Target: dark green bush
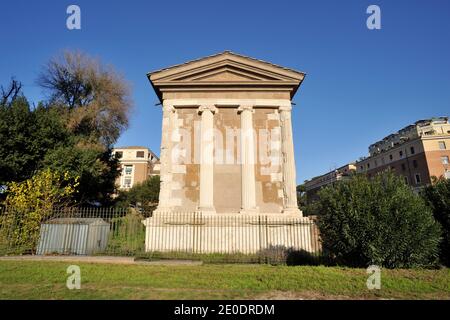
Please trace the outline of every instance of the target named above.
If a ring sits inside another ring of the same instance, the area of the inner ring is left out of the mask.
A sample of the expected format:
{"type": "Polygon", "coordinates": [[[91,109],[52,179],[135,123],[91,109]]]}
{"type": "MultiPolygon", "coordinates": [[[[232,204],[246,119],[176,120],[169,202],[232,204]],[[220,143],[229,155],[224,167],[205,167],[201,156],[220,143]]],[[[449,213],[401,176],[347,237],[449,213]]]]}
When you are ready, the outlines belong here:
{"type": "Polygon", "coordinates": [[[322,189],[319,193],[319,227],[324,251],[335,263],[356,267],[366,267],[373,264],[390,268],[426,267],[436,265],[438,256],[438,246],[440,239],[440,229],[425,201],[404,183],[403,179],[388,171],[377,175],[371,179],[361,175],[357,175],[350,179],[322,189]]]}
{"type": "Polygon", "coordinates": [[[156,206],[159,200],[160,180],[160,176],[153,176],[148,179],[142,183],[134,185],[131,189],[127,190],[120,190],[116,202],[116,207],[132,207],[142,209],[142,213],[146,216],[149,216],[156,206]]]}
{"type": "Polygon", "coordinates": [[[441,262],[447,266],[450,266],[450,180],[440,179],[432,185],[424,189],[423,195],[425,199],[431,208],[433,212],[435,218],[441,225],[443,232],[443,236],[442,240],[440,244],[440,258],[441,262]]]}
{"type": "Polygon", "coordinates": [[[110,254],[133,255],[144,251],[145,239],[145,227],[141,221],[144,220],[144,216],[130,208],[130,212],[125,216],[112,219],[111,224],[111,228],[109,236],[108,245],[106,249],[106,253],[110,254]]]}

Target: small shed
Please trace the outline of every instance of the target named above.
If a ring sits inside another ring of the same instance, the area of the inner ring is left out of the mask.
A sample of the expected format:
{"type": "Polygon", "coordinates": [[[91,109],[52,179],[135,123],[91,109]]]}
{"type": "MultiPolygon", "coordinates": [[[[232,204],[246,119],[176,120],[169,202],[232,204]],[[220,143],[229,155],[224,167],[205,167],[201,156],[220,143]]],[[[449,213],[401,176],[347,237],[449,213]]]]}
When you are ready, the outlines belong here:
{"type": "Polygon", "coordinates": [[[58,218],[47,221],[41,225],[40,236],[39,242],[37,248],[37,254],[40,255],[56,253],[63,254],[88,255],[102,252],[106,249],[110,230],[110,224],[101,218],[58,218]]]}

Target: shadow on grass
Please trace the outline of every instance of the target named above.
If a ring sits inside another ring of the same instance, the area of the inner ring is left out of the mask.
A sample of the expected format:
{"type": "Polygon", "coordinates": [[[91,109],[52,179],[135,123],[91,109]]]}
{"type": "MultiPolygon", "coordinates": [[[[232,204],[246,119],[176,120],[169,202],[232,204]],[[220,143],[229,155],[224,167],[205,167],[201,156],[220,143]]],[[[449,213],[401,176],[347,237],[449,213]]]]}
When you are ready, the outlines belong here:
{"type": "Polygon", "coordinates": [[[228,263],[255,264],[286,265],[290,266],[303,265],[312,265],[310,266],[324,264],[325,260],[319,252],[313,253],[303,250],[296,250],[291,248],[287,248],[283,246],[272,246],[254,253],[248,254],[236,252],[237,253],[207,253],[177,252],[152,252],[136,255],[136,260],[152,261],[165,260],[182,260],[201,261],[206,264],[230,264],[228,263]]]}

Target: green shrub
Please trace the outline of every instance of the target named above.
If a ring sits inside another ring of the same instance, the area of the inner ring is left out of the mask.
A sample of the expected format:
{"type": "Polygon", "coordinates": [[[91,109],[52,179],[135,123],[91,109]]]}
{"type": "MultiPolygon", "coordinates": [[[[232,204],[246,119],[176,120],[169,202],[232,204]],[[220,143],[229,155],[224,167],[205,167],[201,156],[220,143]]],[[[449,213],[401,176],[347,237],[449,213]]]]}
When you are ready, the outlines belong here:
{"type": "Polygon", "coordinates": [[[443,232],[443,236],[442,240],[440,244],[440,258],[441,262],[447,266],[450,266],[450,180],[440,179],[432,185],[424,189],[423,195],[425,199],[431,208],[433,212],[435,218],[441,225],[443,232]]]}
{"type": "Polygon", "coordinates": [[[160,180],[160,176],[153,176],[148,179],[142,183],[134,185],[131,189],[119,191],[119,194],[116,200],[116,207],[133,207],[142,209],[145,216],[148,216],[155,208],[159,200],[160,180]]]}
{"type": "Polygon", "coordinates": [[[377,175],[371,179],[358,174],[348,181],[343,181],[319,191],[319,227],[324,251],[335,263],[358,267],[364,267],[373,264],[390,268],[426,267],[436,265],[438,254],[438,246],[440,239],[440,229],[425,201],[404,183],[403,179],[389,171],[377,175]]]}
{"type": "Polygon", "coordinates": [[[41,223],[50,217],[55,207],[63,207],[70,203],[73,196],[77,191],[79,185],[78,181],[78,177],[71,177],[68,172],[62,173],[48,168],[37,173],[29,179],[22,182],[12,182],[8,184],[8,190],[5,202],[6,207],[0,217],[0,233],[2,233],[0,241],[5,242],[1,239],[7,239],[9,248],[25,252],[27,251],[34,252],[39,241],[40,233],[41,223]]]}
{"type": "Polygon", "coordinates": [[[145,227],[141,221],[144,220],[144,216],[130,208],[130,212],[125,216],[112,219],[111,224],[111,230],[109,236],[108,245],[106,249],[106,253],[111,254],[133,255],[144,251],[145,241],[145,227]]]}

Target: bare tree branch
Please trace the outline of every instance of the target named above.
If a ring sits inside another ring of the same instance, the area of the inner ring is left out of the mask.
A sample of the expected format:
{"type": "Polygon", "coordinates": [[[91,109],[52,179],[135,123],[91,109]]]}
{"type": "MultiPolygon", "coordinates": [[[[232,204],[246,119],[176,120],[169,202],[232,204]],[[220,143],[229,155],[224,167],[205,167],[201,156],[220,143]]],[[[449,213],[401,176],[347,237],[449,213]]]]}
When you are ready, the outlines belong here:
{"type": "Polygon", "coordinates": [[[1,96],[0,105],[9,105],[13,103],[21,92],[22,87],[22,83],[12,78],[9,86],[6,90],[2,85],[0,89],[1,91],[1,96]]]}
{"type": "Polygon", "coordinates": [[[67,52],[49,61],[40,74],[37,83],[50,93],[50,101],[67,109],[70,115],[69,128],[83,135],[94,135],[104,145],[109,146],[115,142],[123,130],[127,127],[129,112],[132,106],[129,87],[125,80],[112,68],[102,64],[97,60],[79,52],[67,52]]]}

